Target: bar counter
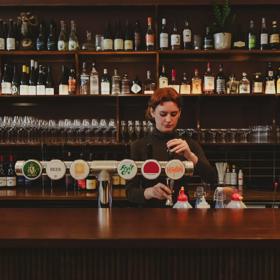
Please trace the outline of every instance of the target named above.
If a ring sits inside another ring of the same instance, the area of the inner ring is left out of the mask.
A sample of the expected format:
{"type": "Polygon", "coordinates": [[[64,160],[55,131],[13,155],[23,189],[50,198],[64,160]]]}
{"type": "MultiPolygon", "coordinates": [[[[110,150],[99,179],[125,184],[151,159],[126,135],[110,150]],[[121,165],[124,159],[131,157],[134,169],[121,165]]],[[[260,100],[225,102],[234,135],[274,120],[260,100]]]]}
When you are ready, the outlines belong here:
{"type": "Polygon", "coordinates": [[[214,279],[280,279],[280,211],[276,209],[216,209],[206,210],[192,209],[188,210],[166,209],[127,209],[49,208],[0,208],[0,279],[96,279],[214,279]],[[22,269],[24,274],[18,274],[22,269]]]}

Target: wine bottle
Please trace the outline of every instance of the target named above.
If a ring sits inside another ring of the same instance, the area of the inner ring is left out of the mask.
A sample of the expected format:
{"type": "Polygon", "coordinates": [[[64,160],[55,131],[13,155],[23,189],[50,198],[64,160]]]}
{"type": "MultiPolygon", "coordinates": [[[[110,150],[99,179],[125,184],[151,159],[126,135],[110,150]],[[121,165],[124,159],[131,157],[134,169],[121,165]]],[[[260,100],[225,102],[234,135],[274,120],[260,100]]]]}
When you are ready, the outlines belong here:
{"type": "Polygon", "coordinates": [[[22,71],[20,85],[20,95],[28,95],[29,93],[28,76],[28,72],[27,67],[26,65],[22,65],[22,71]]]}
{"type": "Polygon", "coordinates": [[[155,35],[152,25],[152,17],[148,17],[147,20],[147,29],[145,39],[146,37],[146,50],[154,50],[155,46],[155,35]]]}
{"type": "Polygon", "coordinates": [[[7,177],[6,172],[4,167],[4,163],[3,156],[4,155],[0,154],[0,188],[4,188],[7,187],[7,177]]]}
{"type": "Polygon", "coordinates": [[[51,66],[48,65],[47,70],[47,75],[46,79],[45,88],[46,95],[54,95],[54,88],[52,76],[51,70],[51,66]]]}
{"type": "Polygon", "coordinates": [[[107,27],[104,33],[103,45],[104,51],[112,51],[113,49],[113,44],[112,31],[110,22],[108,22],[107,27]]]}
{"type": "Polygon", "coordinates": [[[56,35],[55,31],[55,27],[54,23],[51,22],[49,26],[49,34],[47,40],[47,50],[51,51],[55,51],[57,48],[56,35]]]}
{"type": "Polygon", "coordinates": [[[134,33],[134,50],[137,51],[141,50],[141,46],[142,42],[141,37],[141,30],[139,21],[137,21],[135,22],[134,33]]]}
{"type": "Polygon", "coordinates": [[[9,68],[8,64],[5,64],[1,83],[1,94],[7,95],[11,95],[12,93],[12,79],[10,71],[10,66],[9,68]]]}
{"type": "Polygon", "coordinates": [[[36,89],[37,91],[37,95],[46,95],[45,77],[44,69],[42,65],[39,65],[39,72],[38,76],[36,89]]]}
{"type": "Polygon", "coordinates": [[[13,72],[12,83],[11,87],[12,95],[19,95],[20,78],[19,77],[17,65],[14,65],[13,68],[13,72]]]}
{"type": "Polygon", "coordinates": [[[16,187],[16,175],[14,167],[14,160],[12,155],[9,155],[9,160],[7,170],[7,187],[12,187],[10,188],[16,187]]]}
{"type": "Polygon", "coordinates": [[[45,50],[47,49],[46,46],[46,37],[44,25],[42,22],[39,25],[39,31],[36,41],[36,50],[43,51],[41,50],[45,50]]]}
{"type": "Polygon", "coordinates": [[[74,95],[76,94],[76,90],[77,84],[75,70],[72,66],[70,69],[70,71],[68,79],[68,91],[69,95],[74,95]]]}
{"type": "Polygon", "coordinates": [[[118,23],[116,26],[114,41],[114,50],[117,51],[122,51],[124,48],[124,41],[123,37],[121,24],[119,20],[118,23]]]}
{"type": "Polygon", "coordinates": [[[4,20],[0,19],[0,50],[5,50],[5,33],[3,21],[4,20]]]}
{"type": "Polygon", "coordinates": [[[124,49],[126,51],[132,51],[133,49],[133,35],[131,29],[131,28],[128,21],[126,21],[125,32],[124,49]]]}
{"type": "Polygon", "coordinates": [[[58,37],[57,46],[58,51],[64,51],[68,50],[68,44],[66,32],[66,25],[64,20],[61,20],[60,23],[60,32],[58,37]]]}
{"type": "Polygon", "coordinates": [[[16,49],[16,42],[14,28],[13,24],[13,20],[11,19],[9,19],[8,27],[8,31],[6,41],[6,47],[8,51],[11,51],[16,49]]]}
{"type": "Polygon", "coordinates": [[[66,95],[70,94],[68,92],[68,70],[66,66],[64,65],[62,65],[62,71],[61,78],[59,84],[59,95],[66,95]]]}
{"type": "Polygon", "coordinates": [[[35,65],[35,61],[32,59],[30,62],[30,72],[29,81],[29,85],[28,89],[29,95],[36,95],[36,78],[35,65]]]}
{"type": "Polygon", "coordinates": [[[161,50],[167,50],[169,47],[169,36],[166,25],[166,18],[162,18],[162,22],[160,35],[160,39],[159,46],[161,50]]]}
{"type": "Polygon", "coordinates": [[[71,26],[69,38],[68,45],[69,51],[74,51],[79,49],[79,43],[76,31],[76,25],[74,20],[71,20],[70,22],[70,26],[71,26]]]}

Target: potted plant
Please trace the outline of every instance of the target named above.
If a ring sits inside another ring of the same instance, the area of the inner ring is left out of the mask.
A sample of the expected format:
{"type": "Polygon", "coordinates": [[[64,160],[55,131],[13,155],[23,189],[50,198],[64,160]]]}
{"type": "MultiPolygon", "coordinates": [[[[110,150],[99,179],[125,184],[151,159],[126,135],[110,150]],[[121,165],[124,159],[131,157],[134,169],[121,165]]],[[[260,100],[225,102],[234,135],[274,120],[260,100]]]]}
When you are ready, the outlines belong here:
{"type": "Polygon", "coordinates": [[[230,49],[231,47],[232,34],[231,33],[231,28],[235,20],[235,15],[232,15],[231,10],[229,3],[229,0],[224,0],[223,4],[219,4],[216,2],[214,2],[213,9],[214,16],[215,20],[213,26],[214,41],[214,45],[215,49],[219,50],[223,50],[230,49]]]}

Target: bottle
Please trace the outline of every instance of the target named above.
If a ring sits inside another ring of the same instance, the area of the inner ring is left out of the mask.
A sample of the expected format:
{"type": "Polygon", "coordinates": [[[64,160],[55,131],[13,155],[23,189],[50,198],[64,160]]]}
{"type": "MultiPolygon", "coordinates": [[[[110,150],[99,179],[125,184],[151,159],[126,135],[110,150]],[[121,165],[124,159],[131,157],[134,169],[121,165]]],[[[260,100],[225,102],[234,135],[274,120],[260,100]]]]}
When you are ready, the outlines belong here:
{"type": "Polygon", "coordinates": [[[86,40],[82,45],[82,50],[94,50],[95,48],[92,37],[92,32],[87,30],[86,33],[86,40]]]}
{"type": "Polygon", "coordinates": [[[70,33],[68,43],[68,47],[69,51],[74,51],[79,49],[79,43],[78,38],[76,32],[76,25],[74,20],[71,20],[70,23],[70,33]]]}
{"type": "Polygon", "coordinates": [[[9,161],[7,169],[7,187],[16,187],[16,175],[14,165],[14,160],[12,155],[9,155],[9,161]]]}
{"type": "Polygon", "coordinates": [[[266,20],[263,16],[261,24],[260,42],[260,48],[261,50],[265,50],[268,49],[268,33],[266,24],[266,20]]]}
{"type": "Polygon", "coordinates": [[[9,19],[8,27],[8,31],[6,41],[6,47],[8,51],[15,50],[16,48],[16,41],[15,34],[14,30],[13,21],[12,19],[9,19]]]}
{"type": "Polygon", "coordinates": [[[204,50],[210,50],[214,48],[213,40],[213,36],[211,32],[210,33],[210,28],[208,25],[206,28],[206,32],[204,38],[204,44],[203,46],[204,50]]]}
{"type": "Polygon", "coordinates": [[[130,90],[132,94],[141,94],[142,92],[142,85],[137,76],[136,76],[134,80],[133,79],[132,84],[130,90]]]}
{"type": "Polygon", "coordinates": [[[122,32],[122,29],[120,21],[118,21],[117,27],[115,32],[114,45],[114,50],[117,51],[123,51],[124,49],[124,40],[122,32]]]}
{"type": "Polygon", "coordinates": [[[36,41],[36,50],[40,51],[45,50],[47,49],[46,44],[46,37],[44,25],[42,22],[39,25],[39,31],[36,41]]]}
{"type": "Polygon", "coordinates": [[[256,74],[255,72],[254,78],[252,84],[252,93],[255,94],[260,94],[264,93],[263,86],[263,82],[261,77],[261,73],[257,72],[256,74]]]}
{"type": "Polygon", "coordinates": [[[206,94],[214,94],[215,90],[215,78],[211,71],[211,67],[209,61],[207,64],[207,69],[204,75],[203,84],[203,93],[206,94]]]}
{"type": "Polygon", "coordinates": [[[162,18],[162,22],[160,35],[160,39],[159,46],[161,50],[167,50],[169,47],[169,36],[167,31],[166,22],[166,18],[162,18]]]}
{"type": "Polygon", "coordinates": [[[176,50],[181,48],[181,37],[179,32],[178,31],[177,27],[176,22],[174,22],[173,29],[171,33],[171,37],[170,35],[171,41],[171,48],[172,50],[176,50]]]}
{"type": "Polygon", "coordinates": [[[36,89],[37,93],[37,95],[46,95],[46,91],[45,78],[45,74],[44,69],[42,65],[39,65],[39,71],[37,83],[36,89]]]}
{"type": "Polygon", "coordinates": [[[146,50],[154,50],[155,46],[155,34],[152,27],[152,17],[148,17],[147,20],[147,29],[145,37],[146,45],[146,50]]]}
{"type": "Polygon", "coordinates": [[[229,79],[227,83],[226,84],[226,93],[229,94],[237,94],[239,91],[239,83],[236,79],[234,74],[231,74],[229,77],[229,79]]]}
{"type": "Polygon", "coordinates": [[[52,76],[51,70],[51,66],[49,65],[48,64],[47,70],[47,74],[45,86],[45,91],[46,95],[54,95],[54,88],[52,76]]]}
{"type": "Polygon", "coordinates": [[[7,95],[11,95],[12,93],[12,79],[10,71],[10,66],[9,68],[8,64],[4,64],[4,69],[1,84],[1,94],[7,95]]]}
{"type": "Polygon", "coordinates": [[[230,185],[233,186],[237,186],[237,175],[238,175],[236,171],[235,165],[232,165],[232,168],[230,176],[230,185]]]}
{"type": "Polygon", "coordinates": [[[252,20],[250,20],[250,23],[248,35],[248,49],[251,50],[256,49],[256,34],[254,26],[254,21],[252,20]]]}
{"type": "Polygon", "coordinates": [[[116,69],[114,69],[114,73],[112,77],[112,89],[111,91],[112,95],[119,95],[121,93],[120,88],[121,82],[121,78],[119,74],[118,75],[118,70],[116,69]]]}
{"type": "Polygon", "coordinates": [[[121,81],[121,95],[131,94],[130,93],[130,80],[128,79],[128,75],[125,73],[122,78],[121,81]]]}
{"type": "Polygon", "coordinates": [[[269,45],[272,50],[277,49],[279,49],[280,44],[280,40],[279,33],[277,26],[277,21],[272,21],[272,28],[269,38],[269,45]]]}
{"type": "Polygon", "coordinates": [[[110,87],[111,89],[110,81],[110,77],[109,77],[107,68],[104,68],[103,73],[103,75],[101,77],[101,95],[110,95],[110,87]]]}
{"type": "Polygon", "coordinates": [[[87,62],[83,62],[82,67],[82,72],[80,76],[80,95],[89,95],[90,93],[90,77],[88,73],[87,74],[86,63],[87,62]]]}
{"type": "Polygon", "coordinates": [[[250,94],[250,82],[247,77],[247,75],[244,71],[242,74],[242,78],[239,85],[239,93],[242,94],[250,94]]]}
{"type": "Polygon", "coordinates": [[[177,91],[178,94],[180,91],[180,86],[177,81],[176,79],[177,73],[176,74],[176,69],[172,68],[171,75],[171,82],[168,86],[172,88],[177,91]]]}
{"type": "Polygon", "coordinates": [[[92,63],[92,69],[90,75],[90,95],[98,95],[99,93],[99,75],[95,67],[95,63],[92,63]]]}
{"type": "Polygon", "coordinates": [[[238,190],[241,195],[243,194],[243,190],[244,182],[243,172],[242,169],[239,169],[238,176],[238,190]]]}
{"type": "Polygon", "coordinates": [[[192,80],[191,93],[194,94],[202,94],[202,80],[199,75],[198,69],[196,67],[194,70],[194,77],[193,75],[192,80]]]}
{"type": "Polygon", "coordinates": [[[110,22],[108,22],[107,27],[104,33],[103,46],[104,51],[112,51],[113,49],[113,42],[112,31],[110,22]]]}
{"type": "Polygon", "coordinates": [[[184,49],[191,49],[192,47],[192,32],[190,27],[189,24],[188,20],[185,20],[185,22],[183,32],[183,41],[184,49]]]}
{"type": "Polygon", "coordinates": [[[191,86],[190,82],[187,77],[187,75],[184,71],[180,87],[180,94],[190,94],[191,92],[191,86]]]}
{"type": "Polygon", "coordinates": [[[169,87],[168,86],[168,78],[166,74],[165,67],[166,66],[162,65],[162,70],[159,77],[159,88],[169,87]]]}
{"type": "Polygon", "coordinates": [[[276,93],[279,94],[280,94],[280,67],[278,67],[278,70],[276,84],[276,93]]]}
{"type": "Polygon", "coordinates": [[[20,80],[19,78],[17,65],[14,65],[13,68],[13,74],[11,87],[12,95],[19,95],[19,88],[20,84],[19,80],[20,80]]]}
{"type": "Polygon", "coordinates": [[[228,163],[226,168],[224,181],[225,185],[229,186],[231,183],[231,177],[230,166],[228,163]]]}
{"type": "Polygon", "coordinates": [[[0,188],[4,188],[7,187],[7,177],[6,172],[4,166],[3,156],[4,155],[0,154],[0,188]]]}
{"type": "Polygon", "coordinates": [[[239,23],[238,22],[235,26],[235,32],[233,34],[233,48],[236,49],[246,49],[247,40],[246,36],[248,35],[244,33],[243,26],[239,23]]]}
{"type": "Polygon", "coordinates": [[[69,75],[68,80],[68,91],[69,95],[74,95],[76,94],[77,84],[75,70],[73,66],[72,68],[71,66],[69,75]]]}
{"type": "Polygon", "coordinates": [[[36,78],[35,65],[35,61],[32,59],[31,58],[30,65],[30,70],[29,83],[29,87],[28,89],[29,95],[35,95],[37,94],[36,89],[36,78]]]}
{"type": "Polygon", "coordinates": [[[29,91],[28,78],[27,67],[26,65],[22,65],[22,72],[20,84],[20,95],[28,95],[29,91]]]}
{"type": "Polygon", "coordinates": [[[55,51],[57,48],[56,36],[55,31],[55,27],[54,23],[51,22],[49,26],[49,34],[47,40],[47,50],[51,51],[55,51]]]}
{"type": "Polygon", "coordinates": [[[5,41],[5,33],[3,21],[4,20],[0,19],[0,50],[5,50],[5,44],[6,46],[5,41]]]}
{"type": "Polygon", "coordinates": [[[132,51],[133,49],[133,36],[131,28],[128,21],[126,21],[125,30],[124,46],[124,50],[127,51],[132,51]]]}
{"type": "Polygon", "coordinates": [[[64,20],[61,20],[60,23],[60,32],[58,37],[57,46],[57,50],[60,51],[67,51],[68,49],[68,44],[66,32],[66,25],[64,20]]]}
{"type": "Polygon", "coordinates": [[[59,84],[59,95],[67,95],[69,94],[68,79],[69,75],[68,77],[68,70],[66,66],[64,65],[62,65],[62,71],[61,78],[59,84]]]}
{"type": "Polygon", "coordinates": [[[134,50],[137,51],[141,50],[141,46],[142,42],[141,37],[141,32],[140,25],[139,21],[137,21],[135,22],[134,33],[134,50]]]}
{"type": "Polygon", "coordinates": [[[146,77],[146,79],[143,86],[144,94],[153,94],[156,88],[156,85],[154,81],[152,80],[151,75],[151,71],[149,70],[147,70],[146,77]]]}
{"type": "Polygon", "coordinates": [[[223,73],[223,66],[221,63],[219,66],[219,71],[216,78],[216,90],[217,94],[225,94],[226,92],[226,82],[225,77],[223,73]]]}
{"type": "Polygon", "coordinates": [[[267,74],[265,80],[265,94],[276,94],[276,86],[275,82],[274,71],[273,71],[271,63],[270,62],[268,63],[267,74]]]}
{"type": "MultiPolygon", "coordinates": [[[[89,174],[86,179],[86,191],[90,192],[92,191],[96,191],[97,185],[97,179],[92,170],[90,170],[89,174]]],[[[93,155],[91,152],[89,155],[89,160],[91,163],[93,159],[93,155]]]]}

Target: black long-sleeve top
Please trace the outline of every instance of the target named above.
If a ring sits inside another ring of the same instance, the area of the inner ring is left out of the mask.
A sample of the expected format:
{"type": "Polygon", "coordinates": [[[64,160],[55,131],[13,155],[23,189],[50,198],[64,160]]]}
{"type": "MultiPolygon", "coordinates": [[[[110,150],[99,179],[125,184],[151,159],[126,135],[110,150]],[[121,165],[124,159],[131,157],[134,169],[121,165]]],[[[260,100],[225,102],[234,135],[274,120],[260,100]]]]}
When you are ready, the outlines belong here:
{"type": "MultiPolygon", "coordinates": [[[[143,161],[148,160],[147,145],[151,145],[152,149],[152,158],[161,161],[166,161],[170,160],[170,156],[168,153],[166,143],[170,140],[176,138],[180,138],[177,132],[169,133],[168,134],[155,130],[154,132],[136,141],[131,144],[131,159],[138,161],[143,161]]],[[[162,176],[154,180],[147,180],[142,176],[138,175],[127,183],[127,197],[130,202],[140,204],[146,207],[164,207],[165,201],[154,199],[146,200],[144,196],[144,190],[149,187],[154,186],[155,184],[160,182],[166,185],[166,177],[162,176]]],[[[203,181],[212,185],[216,185],[217,181],[217,173],[215,168],[211,166],[204,153],[200,145],[194,139],[186,139],[191,151],[198,157],[198,161],[194,168],[194,174],[199,175],[203,181]]],[[[188,183],[188,177],[185,176],[179,180],[175,181],[174,192],[174,197],[177,197],[180,187],[182,186],[186,187],[188,183]]],[[[187,160],[182,156],[174,154],[173,159],[187,160]]]]}

